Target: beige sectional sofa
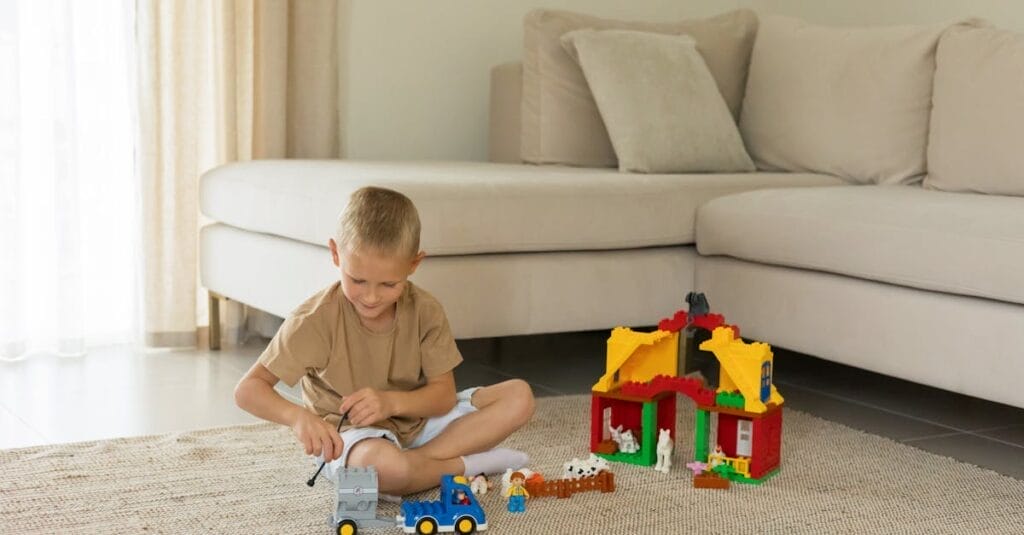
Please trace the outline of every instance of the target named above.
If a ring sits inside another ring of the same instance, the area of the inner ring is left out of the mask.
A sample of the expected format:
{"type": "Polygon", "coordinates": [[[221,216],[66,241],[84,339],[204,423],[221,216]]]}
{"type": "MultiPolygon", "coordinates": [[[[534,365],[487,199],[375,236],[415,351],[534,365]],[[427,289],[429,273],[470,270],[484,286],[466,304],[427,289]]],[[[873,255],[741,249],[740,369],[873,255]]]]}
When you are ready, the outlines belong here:
{"type": "MultiPolygon", "coordinates": [[[[205,174],[201,183],[202,212],[217,221],[201,232],[202,283],[211,291],[283,317],[304,298],[337,278],[325,246],[348,194],[365,183],[401,189],[417,203],[423,222],[423,247],[430,256],[414,278],[444,302],[457,337],[478,337],[650,325],[681,306],[684,293],[697,288],[749,337],[835,361],[1024,408],[1024,168],[1019,149],[1023,140],[1024,38],[977,23],[945,26],[838,31],[783,18],[738,11],[703,21],[658,25],[626,24],[628,30],[693,35],[758,172],[627,173],[615,169],[617,140],[594,128],[595,101],[579,86],[587,82],[558,51],[573,51],[564,35],[577,28],[618,28],[625,24],[561,12],[539,11],[526,17],[524,65],[503,65],[492,71],[492,162],[259,161],[227,165],[205,174]]],[[[658,160],[658,154],[631,154],[631,161],[658,160]]]]}

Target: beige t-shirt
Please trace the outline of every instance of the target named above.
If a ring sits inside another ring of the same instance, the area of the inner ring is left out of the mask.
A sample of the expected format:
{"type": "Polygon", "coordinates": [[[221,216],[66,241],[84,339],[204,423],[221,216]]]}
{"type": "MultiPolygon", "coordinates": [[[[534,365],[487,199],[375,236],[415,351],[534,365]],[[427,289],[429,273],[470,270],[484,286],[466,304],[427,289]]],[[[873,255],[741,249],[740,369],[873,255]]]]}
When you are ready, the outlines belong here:
{"type": "MultiPolygon", "coordinates": [[[[338,409],[344,396],[365,387],[377,389],[410,391],[426,384],[426,378],[441,375],[454,369],[462,360],[441,305],[433,296],[409,282],[398,301],[392,330],[382,333],[374,333],[363,326],[354,307],[344,295],[339,281],[310,297],[287,319],[261,356],[258,361],[282,381],[291,386],[301,379],[305,405],[336,427],[340,416],[338,409]]],[[[418,417],[396,416],[372,425],[393,431],[403,445],[408,445],[422,430],[426,420],[418,417]]]]}

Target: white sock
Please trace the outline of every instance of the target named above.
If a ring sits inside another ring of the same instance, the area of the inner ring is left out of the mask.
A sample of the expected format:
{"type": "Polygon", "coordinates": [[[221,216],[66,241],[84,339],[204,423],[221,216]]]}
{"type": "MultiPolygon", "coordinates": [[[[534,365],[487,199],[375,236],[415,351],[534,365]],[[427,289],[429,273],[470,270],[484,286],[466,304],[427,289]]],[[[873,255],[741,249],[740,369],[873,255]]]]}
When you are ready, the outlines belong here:
{"type": "Polygon", "coordinates": [[[525,453],[517,450],[505,448],[495,448],[488,451],[461,457],[464,463],[466,475],[471,476],[481,473],[488,474],[495,474],[502,473],[509,469],[517,470],[526,466],[529,461],[529,456],[525,453]]]}

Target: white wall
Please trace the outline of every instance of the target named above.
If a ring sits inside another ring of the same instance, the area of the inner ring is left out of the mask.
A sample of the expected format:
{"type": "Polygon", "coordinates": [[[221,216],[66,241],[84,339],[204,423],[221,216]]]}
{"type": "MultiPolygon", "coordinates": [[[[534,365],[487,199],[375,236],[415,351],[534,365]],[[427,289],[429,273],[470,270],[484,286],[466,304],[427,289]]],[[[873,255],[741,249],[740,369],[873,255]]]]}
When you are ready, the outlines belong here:
{"type": "Polygon", "coordinates": [[[521,58],[523,15],[537,7],[571,10],[611,18],[646,20],[670,20],[709,16],[740,7],[800,17],[817,23],[841,25],[938,23],[968,16],[984,17],[1001,27],[1024,31],[1024,0],[443,0],[342,0],[342,134],[343,154],[354,159],[438,159],[487,160],[489,71],[492,65],[521,58]]]}
{"type": "Polygon", "coordinates": [[[492,65],[521,58],[523,16],[533,8],[542,7],[570,10],[611,18],[646,20],[671,20],[708,16],[752,4],[754,0],[427,0],[346,0],[342,2],[342,121],[343,154],[350,159],[440,159],[487,160],[489,71],[492,65]]]}
{"type": "Polygon", "coordinates": [[[922,24],[947,22],[970,16],[985,18],[997,26],[1018,31],[1024,31],[1024,1],[1020,0],[755,0],[751,6],[759,11],[788,15],[823,24],[846,25],[899,24],[922,24]]]}

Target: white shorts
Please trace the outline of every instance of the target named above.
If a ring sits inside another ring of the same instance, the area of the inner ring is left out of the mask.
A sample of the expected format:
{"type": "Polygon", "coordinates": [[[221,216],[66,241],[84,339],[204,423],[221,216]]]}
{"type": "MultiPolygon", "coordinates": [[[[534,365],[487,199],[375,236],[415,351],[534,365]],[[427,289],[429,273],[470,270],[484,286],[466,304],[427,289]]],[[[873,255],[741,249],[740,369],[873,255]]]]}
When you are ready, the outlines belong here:
{"type": "MultiPolygon", "coordinates": [[[[396,437],[390,430],[372,427],[351,428],[341,433],[341,437],[343,441],[343,450],[341,456],[325,466],[324,475],[333,481],[337,480],[335,476],[338,469],[346,466],[350,451],[353,446],[363,440],[374,438],[385,438],[391,441],[401,449],[410,449],[422,446],[439,435],[455,420],[478,409],[471,404],[472,395],[481,387],[472,387],[457,393],[457,402],[454,408],[444,415],[427,419],[423,430],[407,448],[403,448],[396,437]]],[[[316,456],[313,462],[318,466],[322,461],[322,456],[316,456]]]]}

